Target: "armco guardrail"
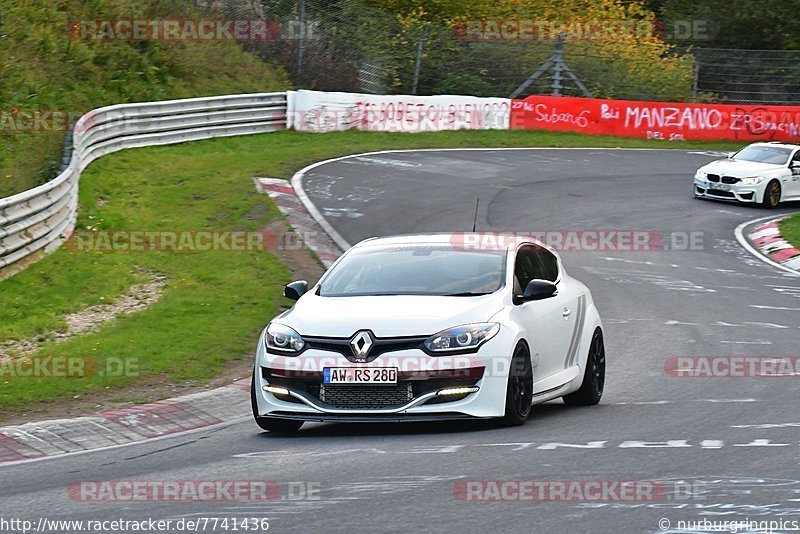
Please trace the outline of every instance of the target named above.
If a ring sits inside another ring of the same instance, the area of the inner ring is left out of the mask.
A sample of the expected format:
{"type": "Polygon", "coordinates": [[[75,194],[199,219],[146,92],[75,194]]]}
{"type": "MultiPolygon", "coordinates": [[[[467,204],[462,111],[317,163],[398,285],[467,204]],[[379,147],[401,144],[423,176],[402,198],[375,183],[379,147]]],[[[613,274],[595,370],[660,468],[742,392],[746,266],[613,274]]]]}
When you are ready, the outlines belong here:
{"type": "Polygon", "coordinates": [[[262,93],[119,105],[101,108],[88,112],[77,121],[73,130],[73,151],[67,167],[52,181],[19,194],[0,200],[0,280],[10,276],[44,255],[58,248],[69,236],[75,225],[78,201],[78,183],[81,172],[93,161],[104,155],[127,148],[176,143],[215,137],[251,134],[283,130],[286,126],[286,93],[262,93]]]}

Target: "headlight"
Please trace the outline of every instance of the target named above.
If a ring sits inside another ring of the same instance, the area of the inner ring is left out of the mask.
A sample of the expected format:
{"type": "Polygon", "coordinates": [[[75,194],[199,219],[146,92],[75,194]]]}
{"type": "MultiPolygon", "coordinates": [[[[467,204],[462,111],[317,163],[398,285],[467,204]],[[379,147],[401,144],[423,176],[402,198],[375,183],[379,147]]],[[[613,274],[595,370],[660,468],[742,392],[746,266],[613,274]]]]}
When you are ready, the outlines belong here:
{"type": "Polygon", "coordinates": [[[704,179],[706,178],[708,173],[702,170],[697,170],[695,176],[695,178],[700,179],[704,179]]]}
{"type": "Polygon", "coordinates": [[[270,323],[267,328],[265,338],[265,342],[267,349],[282,353],[293,354],[299,353],[304,347],[305,343],[300,335],[294,329],[278,323],[270,323]]]}
{"type": "Polygon", "coordinates": [[[741,179],[740,182],[743,185],[757,185],[761,183],[761,182],[765,180],[765,177],[757,176],[755,177],[749,177],[741,179]]]}
{"type": "Polygon", "coordinates": [[[496,323],[475,323],[456,327],[445,330],[434,335],[424,342],[424,346],[430,351],[443,353],[477,348],[482,344],[496,335],[500,329],[500,325],[496,323]]]}

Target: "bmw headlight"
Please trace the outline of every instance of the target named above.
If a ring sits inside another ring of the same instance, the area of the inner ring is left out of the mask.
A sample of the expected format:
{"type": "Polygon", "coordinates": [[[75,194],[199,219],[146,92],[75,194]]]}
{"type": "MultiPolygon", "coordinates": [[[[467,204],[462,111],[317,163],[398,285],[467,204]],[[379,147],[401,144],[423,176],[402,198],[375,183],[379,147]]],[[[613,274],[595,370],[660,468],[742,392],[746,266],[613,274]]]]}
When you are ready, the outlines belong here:
{"type": "Polygon", "coordinates": [[[695,176],[696,179],[700,179],[702,180],[706,179],[708,173],[702,170],[697,170],[695,176]]]}
{"type": "Polygon", "coordinates": [[[750,177],[744,178],[740,180],[740,184],[745,185],[757,185],[764,181],[766,177],[757,176],[755,177],[750,177]]]}
{"type": "Polygon", "coordinates": [[[444,353],[472,349],[476,349],[485,342],[492,338],[499,332],[500,326],[498,323],[477,323],[454,327],[440,332],[431,337],[424,342],[424,345],[428,351],[436,353],[444,353]]]}
{"type": "Polygon", "coordinates": [[[287,326],[277,323],[270,323],[267,328],[265,339],[266,348],[272,351],[289,354],[296,354],[303,350],[305,343],[301,336],[293,329],[287,326]]]}

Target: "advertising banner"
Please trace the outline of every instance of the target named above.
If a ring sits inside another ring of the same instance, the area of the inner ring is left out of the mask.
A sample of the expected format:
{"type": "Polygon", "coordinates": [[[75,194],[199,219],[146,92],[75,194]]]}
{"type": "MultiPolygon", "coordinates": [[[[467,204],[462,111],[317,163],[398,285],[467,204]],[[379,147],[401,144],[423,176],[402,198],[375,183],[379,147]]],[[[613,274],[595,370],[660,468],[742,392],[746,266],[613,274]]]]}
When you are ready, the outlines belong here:
{"type": "Polygon", "coordinates": [[[593,99],[568,97],[531,96],[523,100],[512,101],[511,129],[526,129],[575,132],[588,134],[673,140],[716,140],[753,141],[757,140],[800,141],[800,106],[738,105],[678,103],[593,99]]]}
{"type": "Polygon", "coordinates": [[[497,129],[509,129],[511,99],[447,95],[425,96],[381,95],[308,91],[288,91],[287,127],[300,131],[315,132],[342,131],[352,129],[389,132],[412,132],[497,129]]]}

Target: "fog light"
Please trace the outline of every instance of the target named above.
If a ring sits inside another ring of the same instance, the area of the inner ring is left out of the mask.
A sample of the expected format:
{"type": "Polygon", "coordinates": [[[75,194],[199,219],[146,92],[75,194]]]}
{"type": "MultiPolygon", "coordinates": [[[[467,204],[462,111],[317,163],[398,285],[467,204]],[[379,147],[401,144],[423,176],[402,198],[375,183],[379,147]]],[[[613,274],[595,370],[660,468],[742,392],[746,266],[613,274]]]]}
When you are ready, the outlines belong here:
{"type": "Polygon", "coordinates": [[[480,388],[477,386],[471,386],[467,387],[448,388],[440,390],[437,393],[438,396],[453,395],[460,395],[472,393],[479,391],[480,388]]]}
{"type": "Polygon", "coordinates": [[[275,395],[282,395],[286,396],[290,395],[289,389],[278,387],[266,385],[263,389],[266,391],[275,395]]]}

